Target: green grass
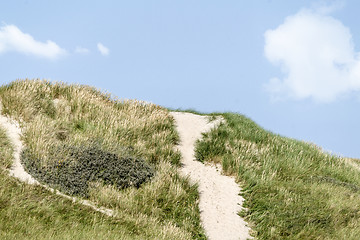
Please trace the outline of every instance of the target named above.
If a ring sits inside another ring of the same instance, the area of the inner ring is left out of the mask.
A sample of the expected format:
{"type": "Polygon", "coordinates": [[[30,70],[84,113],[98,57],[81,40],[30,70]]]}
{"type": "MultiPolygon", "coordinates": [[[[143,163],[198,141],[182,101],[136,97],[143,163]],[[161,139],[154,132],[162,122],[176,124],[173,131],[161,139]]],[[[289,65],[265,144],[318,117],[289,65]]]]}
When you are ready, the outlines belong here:
{"type": "Polygon", "coordinates": [[[2,187],[0,191],[0,239],[158,239],[206,239],[200,223],[197,186],[189,183],[188,179],[179,176],[178,172],[180,153],[174,150],[179,138],[175,130],[173,119],[167,110],[156,105],[134,100],[125,101],[114,99],[109,95],[87,86],[72,85],[36,80],[26,80],[13,82],[0,88],[0,97],[3,106],[2,113],[13,118],[19,122],[23,130],[22,142],[40,166],[45,167],[56,161],[67,161],[68,152],[62,146],[73,146],[78,147],[90,145],[95,142],[100,145],[102,150],[118,156],[130,156],[143,159],[154,168],[156,175],[139,187],[129,187],[125,189],[119,189],[114,186],[98,182],[90,182],[88,199],[97,205],[114,209],[115,217],[107,217],[86,207],[51,193],[41,187],[27,185],[9,177],[6,170],[11,162],[11,147],[2,132],[2,151],[8,152],[2,156],[0,183],[2,187]]]}
{"type": "Polygon", "coordinates": [[[247,210],[241,213],[250,223],[255,235],[258,239],[359,239],[360,233],[360,178],[358,161],[353,159],[345,159],[327,154],[315,145],[279,136],[264,130],[249,119],[241,115],[229,113],[222,114],[226,121],[217,128],[204,135],[203,140],[197,143],[196,157],[201,161],[209,161],[221,163],[225,174],[235,176],[243,188],[243,194],[247,210]]]}

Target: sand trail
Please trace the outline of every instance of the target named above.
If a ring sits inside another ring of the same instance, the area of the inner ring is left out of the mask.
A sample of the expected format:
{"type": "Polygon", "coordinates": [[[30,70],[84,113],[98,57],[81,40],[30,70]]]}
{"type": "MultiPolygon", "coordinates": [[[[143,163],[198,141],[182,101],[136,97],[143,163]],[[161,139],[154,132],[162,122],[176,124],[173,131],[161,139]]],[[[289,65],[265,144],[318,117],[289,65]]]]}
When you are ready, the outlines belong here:
{"type": "Polygon", "coordinates": [[[202,223],[209,240],[234,240],[251,238],[249,234],[249,229],[246,225],[246,222],[237,214],[242,208],[243,199],[239,194],[241,190],[232,177],[221,175],[221,166],[216,166],[205,165],[195,160],[194,155],[194,145],[197,139],[201,138],[203,132],[206,132],[221,122],[221,118],[209,123],[208,117],[188,113],[172,112],[171,114],[175,119],[181,142],[178,147],[182,154],[182,159],[183,167],[181,170],[182,174],[189,175],[191,181],[199,183],[200,200],[199,205],[202,223]]]}

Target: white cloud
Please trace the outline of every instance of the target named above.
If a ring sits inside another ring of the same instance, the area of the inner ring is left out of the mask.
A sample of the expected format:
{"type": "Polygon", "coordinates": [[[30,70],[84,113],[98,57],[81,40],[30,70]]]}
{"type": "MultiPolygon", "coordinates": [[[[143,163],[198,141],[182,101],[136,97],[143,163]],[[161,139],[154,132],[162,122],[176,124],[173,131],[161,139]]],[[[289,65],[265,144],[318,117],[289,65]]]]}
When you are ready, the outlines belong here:
{"type": "Polygon", "coordinates": [[[265,86],[266,90],[270,92],[274,98],[285,97],[289,97],[297,99],[311,98],[317,101],[324,102],[329,102],[333,101],[338,97],[349,92],[360,90],[360,54],[355,52],[351,33],[349,29],[338,20],[325,14],[334,10],[330,8],[326,10],[322,9],[319,11],[303,10],[292,16],[287,17],[283,23],[275,29],[266,31],[265,36],[265,45],[264,49],[266,58],[274,64],[279,66],[285,76],[282,80],[278,78],[272,78],[265,86]]]}
{"type": "Polygon", "coordinates": [[[78,46],[77,48],[76,46],[75,53],[83,54],[87,54],[90,53],[90,50],[86,48],[78,46]]]}
{"type": "Polygon", "coordinates": [[[340,9],[344,8],[345,4],[346,4],[345,0],[340,0],[332,1],[331,4],[327,4],[330,2],[327,2],[323,0],[324,1],[317,1],[313,3],[312,4],[312,10],[316,12],[323,15],[327,15],[332,13],[340,9]]]}
{"type": "Polygon", "coordinates": [[[98,43],[97,46],[98,49],[103,56],[105,56],[109,55],[109,49],[102,44],[103,43],[98,43]]]}
{"type": "Polygon", "coordinates": [[[66,53],[66,51],[58,46],[55,42],[49,40],[45,43],[37,41],[30,35],[22,32],[21,30],[14,25],[6,25],[0,28],[0,53],[11,51],[19,52],[24,54],[37,56],[50,59],[55,59],[62,55],[66,53]]]}

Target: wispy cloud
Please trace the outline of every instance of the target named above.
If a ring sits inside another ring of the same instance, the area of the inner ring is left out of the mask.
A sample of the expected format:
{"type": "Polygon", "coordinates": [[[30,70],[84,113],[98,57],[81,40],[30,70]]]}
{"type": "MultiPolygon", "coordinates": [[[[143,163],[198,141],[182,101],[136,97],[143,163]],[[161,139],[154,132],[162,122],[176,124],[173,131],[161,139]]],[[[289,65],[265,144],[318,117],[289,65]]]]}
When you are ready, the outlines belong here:
{"type": "Polygon", "coordinates": [[[58,46],[55,42],[49,40],[45,42],[36,41],[30,34],[24,33],[15,25],[7,25],[0,27],[0,53],[8,52],[12,51],[22,53],[28,55],[32,55],[49,59],[55,59],[66,53],[66,51],[58,46]]]}
{"type": "Polygon", "coordinates": [[[90,53],[90,50],[86,48],[78,46],[77,48],[76,46],[75,53],[83,54],[87,54],[90,53]]]}
{"type": "Polygon", "coordinates": [[[360,90],[360,54],[355,52],[351,33],[349,29],[338,20],[327,14],[334,11],[334,7],[330,6],[315,10],[304,9],[292,16],[287,17],[284,22],[275,29],[266,31],[265,36],[265,45],[264,49],[266,58],[274,64],[279,66],[284,75],[283,79],[275,77],[271,79],[264,87],[270,92],[274,98],[278,98],[289,97],[297,99],[311,98],[317,101],[324,102],[330,102],[335,100],[340,96],[347,93],[360,90]]]}
{"type": "Polygon", "coordinates": [[[345,0],[335,0],[337,1],[332,1],[330,5],[329,2],[323,1],[315,1],[313,4],[312,2],[312,6],[311,10],[319,14],[326,15],[328,15],[343,8],[346,4],[345,0]]]}
{"type": "Polygon", "coordinates": [[[102,44],[103,43],[98,43],[97,46],[98,49],[103,56],[105,56],[109,55],[109,49],[102,44]]]}

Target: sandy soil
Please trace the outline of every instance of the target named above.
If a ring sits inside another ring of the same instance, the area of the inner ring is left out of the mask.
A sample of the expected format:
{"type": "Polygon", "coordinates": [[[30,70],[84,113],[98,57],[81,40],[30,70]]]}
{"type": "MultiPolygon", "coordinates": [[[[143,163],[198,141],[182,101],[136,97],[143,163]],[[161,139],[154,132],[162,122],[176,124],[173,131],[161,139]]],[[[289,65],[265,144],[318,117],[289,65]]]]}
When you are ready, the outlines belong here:
{"type": "Polygon", "coordinates": [[[181,171],[184,175],[188,175],[193,182],[197,182],[199,185],[200,199],[199,206],[201,213],[201,220],[207,235],[210,240],[221,240],[244,239],[251,238],[249,234],[250,229],[246,226],[246,222],[237,214],[242,208],[243,199],[239,194],[241,190],[239,186],[235,182],[234,178],[221,175],[221,165],[215,166],[205,165],[195,160],[194,155],[194,145],[197,139],[202,138],[202,133],[208,131],[213,127],[220,123],[221,119],[209,123],[207,116],[201,116],[189,113],[171,112],[172,116],[175,118],[181,141],[181,143],[178,147],[182,154],[182,159],[183,167],[181,171]]]}
{"type": "Polygon", "coordinates": [[[0,125],[5,129],[8,136],[14,148],[14,152],[13,154],[14,160],[13,165],[9,172],[11,176],[13,176],[24,182],[28,183],[29,184],[38,184],[38,182],[30,175],[26,172],[25,171],[20,161],[20,154],[23,146],[21,140],[20,141],[21,134],[21,130],[19,126],[19,124],[4,116],[0,115],[0,125]]]}

